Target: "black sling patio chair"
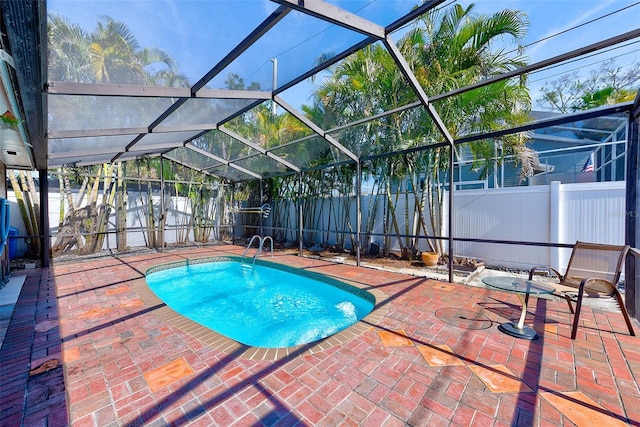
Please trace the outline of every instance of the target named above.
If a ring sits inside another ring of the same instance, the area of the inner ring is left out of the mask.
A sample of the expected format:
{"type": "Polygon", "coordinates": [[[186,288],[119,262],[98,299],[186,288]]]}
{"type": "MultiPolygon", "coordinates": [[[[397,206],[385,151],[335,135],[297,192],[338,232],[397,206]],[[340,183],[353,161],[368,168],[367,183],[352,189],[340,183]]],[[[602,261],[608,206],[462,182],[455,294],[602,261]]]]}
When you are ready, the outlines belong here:
{"type": "Polygon", "coordinates": [[[574,246],[571,255],[565,274],[561,274],[556,270],[548,266],[536,266],[530,270],[529,279],[533,280],[535,274],[543,270],[558,276],[559,283],[554,285],[556,289],[556,294],[563,297],[567,300],[570,310],[574,315],[571,338],[575,340],[583,297],[615,296],[626,322],[630,335],[636,336],[621,294],[617,287],[625,257],[629,250],[629,246],[588,243],[578,241],[574,246]],[[575,312],[573,306],[573,300],[575,300],[575,312]]]}

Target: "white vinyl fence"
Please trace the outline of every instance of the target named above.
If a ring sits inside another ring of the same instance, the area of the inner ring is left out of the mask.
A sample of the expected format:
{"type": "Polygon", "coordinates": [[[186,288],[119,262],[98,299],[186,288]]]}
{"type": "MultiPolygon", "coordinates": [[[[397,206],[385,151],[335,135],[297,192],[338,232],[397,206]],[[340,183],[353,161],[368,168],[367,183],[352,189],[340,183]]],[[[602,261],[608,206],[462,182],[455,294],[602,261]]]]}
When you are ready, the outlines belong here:
{"type": "MultiPolygon", "coordinates": [[[[462,238],[572,244],[577,240],[616,244],[623,244],[625,216],[625,182],[612,182],[568,184],[553,182],[549,185],[478,190],[456,190],[454,201],[455,221],[454,237],[462,238]]],[[[488,265],[525,268],[542,264],[561,268],[567,264],[570,249],[469,242],[455,242],[454,254],[484,260],[488,265]]],[[[305,233],[305,239],[312,237],[317,243],[328,239],[329,243],[335,243],[337,236],[336,231],[344,231],[344,221],[335,221],[340,217],[343,204],[334,201],[330,219],[327,198],[316,201],[325,208],[317,210],[316,224],[304,224],[305,229],[317,228],[323,232],[305,233]]],[[[145,233],[131,229],[147,227],[144,207],[136,201],[143,199],[129,191],[127,223],[128,229],[127,242],[129,246],[146,246],[145,233]]],[[[171,197],[167,202],[171,207],[168,212],[167,225],[171,227],[188,222],[190,213],[184,199],[171,197]]],[[[49,218],[54,242],[59,220],[59,195],[52,192],[49,196],[49,218]]],[[[18,235],[26,235],[14,195],[10,192],[12,227],[18,228],[18,235]]],[[[381,199],[372,233],[381,233],[383,221],[383,202],[381,199]]],[[[400,196],[397,207],[400,232],[404,234],[404,196],[400,196]]],[[[364,229],[369,207],[369,196],[363,196],[361,203],[364,229]]],[[[167,243],[176,243],[177,231],[167,230],[164,237],[167,243]]],[[[350,219],[354,231],[356,226],[355,201],[350,206],[350,219]]],[[[288,208],[294,227],[297,223],[295,208],[291,204],[288,208]]],[[[26,247],[22,239],[18,239],[18,255],[23,254],[26,247]]],[[[105,244],[105,248],[115,248],[115,234],[105,244]]],[[[297,232],[290,230],[286,238],[297,239],[297,232]]],[[[426,240],[421,239],[419,250],[427,250],[426,240]]],[[[115,231],[115,216],[110,219],[110,231],[115,231]]],[[[382,244],[382,236],[373,236],[372,241],[382,244]]],[[[398,249],[397,240],[393,238],[391,249],[398,249]]],[[[211,218],[215,225],[219,224],[217,214],[211,218]]],[[[350,248],[350,238],[345,236],[345,246],[350,248]]],[[[413,200],[410,195],[408,201],[412,212],[413,200]]],[[[271,212],[276,213],[284,214],[281,208],[271,212]]],[[[449,233],[444,230],[442,236],[449,233]]]]}
{"type": "MultiPolygon", "coordinates": [[[[469,190],[456,192],[454,201],[455,219],[455,236],[460,237],[496,240],[509,240],[571,244],[580,241],[615,244],[624,244],[625,206],[625,182],[613,182],[568,184],[553,182],[549,185],[485,190],[469,190]]],[[[492,264],[508,266],[529,267],[540,264],[553,266],[559,269],[567,265],[571,249],[456,242],[454,250],[461,255],[486,259],[492,264]]]]}
{"type": "MultiPolygon", "coordinates": [[[[137,192],[129,189],[127,205],[127,245],[131,247],[143,247],[147,245],[148,238],[146,230],[148,224],[146,200],[147,196],[145,192],[137,192]]],[[[188,198],[184,197],[167,196],[165,202],[167,206],[164,239],[169,244],[177,242],[179,237],[186,238],[190,241],[194,241],[193,232],[186,229],[191,220],[191,208],[188,198]]],[[[60,193],[50,192],[48,197],[51,244],[55,243],[57,236],[60,217],[60,193]]],[[[26,229],[22,221],[19,209],[13,192],[9,191],[9,196],[11,211],[11,226],[18,230],[18,235],[27,235],[26,229]]],[[[109,220],[109,234],[102,249],[116,249],[116,222],[115,211],[112,210],[109,220]]],[[[210,225],[215,227],[220,225],[217,204],[212,199],[210,225]]],[[[27,249],[24,239],[17,239],[17,257],[23,256],[27,249]]],[[[154,194],[154,207],[157,219],[159,215],[160,196],[154,194]]],[[[216,229],[211,236],[211,240],[219,237],[216,229]]]]}
{"type": "MultiPolygon", "coordinates": [[[[624,244],[625,206],[625,182],[611,182],[581,183],[563,184],[554,181],[549,185],[473,190],[456,190],[454,197],[454,237],[458,238],[572,244],[578,240],[601,243],[624,244]]],[[[537,265],[550,265],[561,270],[568,262],[570,249],[470,242],[454,242],[454,251],[456,255],[484,260],[488,265],[521,268],[527,268],[537,265]]],[[[340,203],[333,203],[334,211],[327,209],[328,198],[317,202],[323,209],[318,208],[317,212],[322,212],[315,224],[304,223],[304,229],[319,229],[332,231],[328,243],[336,243],[335,221],[330,222],[329,215],[339,217],[342,212],[333,213],[340,203]]],[[[399,222],[400,233],[404,234],[404,208],[406,203],[402,194],[396,205],[396,218],[399,222]]],[[[372,233],[382,233],[384,199],[380,199],[376,218],[372,233]]],[[[363,196],[361,202],[364,231],[371,196],[363,196]]],[[[325,231],[322,236],[318,233],[305,233],[305,238],[319,242],[329,234],[325,231]]],[[[355,202],[351,201],[349,214],[355,231],[356,218],[355,202]]],[[[448,223],[448,193],[445,197],[445,228],[448,223]]],[[[391,239],[391,250],[399,250],[397,239],[391,239]]],[[[426,240],[420,239],[419,250],[427,250],[426,240]]],[[[413,212],[414,198],[409,194],[409,212],[413,212]]],[[[383,237],[373,236],[372,241],[382,245],[383,237]]],[[[296,218],[294,206],[290,206],[289,217],[296,218]]],[[[345,247],[350,248],[349,239],[345,237],[345,247]]],[[[288,236],[295,239],[296,234],[293,230],[288,236]]],[[[444,229],[441,235],[448,236],[448,230],[444,229]]]]}

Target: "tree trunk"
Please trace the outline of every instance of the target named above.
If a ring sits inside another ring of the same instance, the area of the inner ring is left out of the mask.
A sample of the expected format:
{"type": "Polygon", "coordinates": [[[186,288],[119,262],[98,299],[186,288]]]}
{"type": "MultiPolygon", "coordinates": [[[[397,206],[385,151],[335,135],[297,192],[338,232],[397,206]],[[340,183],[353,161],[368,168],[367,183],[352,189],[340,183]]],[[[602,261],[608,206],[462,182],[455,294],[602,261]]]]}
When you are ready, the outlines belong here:
{"type": "Polygon", "coordinates": [[[116,247],[119,253],[128,250],[127,241],[127,187],[126,182],[123,178],[123,173],[124,163],[119,163],[117,174],[117,190],[116,223],[116,247]]]}

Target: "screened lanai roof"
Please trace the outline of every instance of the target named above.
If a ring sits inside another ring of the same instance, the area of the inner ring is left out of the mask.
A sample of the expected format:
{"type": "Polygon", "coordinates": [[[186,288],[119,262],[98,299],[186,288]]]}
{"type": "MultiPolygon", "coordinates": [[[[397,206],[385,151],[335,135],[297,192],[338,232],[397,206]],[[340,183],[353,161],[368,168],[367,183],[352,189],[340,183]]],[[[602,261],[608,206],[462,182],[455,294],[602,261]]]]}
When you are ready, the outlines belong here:
{"type": "MultiPolygon", "coordinates": [[[[178,26],[169,29],[171,36],[181,40],[182,54],[198,59],[188,70],[189,87],[169,88],[146,82],[142,85],[131,85],[126,74],[112,77],[108,84],[85,83],[82,74],[70,82],[63,68],[58,76],[51,68],[48,75],[49,136],[49,168],[68,164],[81,165],[159,155],[195,169],[233,181],[268,177],[298,172],[313,165],[355,162],[364,153],[338,130],[323,129],[301,113],[301,102],[309,102],[309,94],[299,95],[311,79],[322,74],[322,69],[346,57],[365,45],[384,42],[398,28],[411,22],[416,15],[409,3],[391,7],[383,2],[372,7],[370,2],[351,1],[341,6],[312,0],[299,7],[297,1],[262,2],[234,2],[218,1],[213,8],[210,3],[197,2],[175,11],[175,21],[189,24],[188,29],[178,26]],[[294,138],[264,141],[261,134],[233,132],[226,123],[241,120],[240,114],[250,114],[261,104],[267,104],[299,128],[294,138]],[[231,75],[243,80],[244,84],[229,85],[231,75]],[[207,19],[197,18],[202,13],[207,13],[207,19]]],[[[422,6],[423,12],[442,1],[422,6]]]]}
{"type": "MultiPolygon", "coordinates": [[[[105,64],[119,59],[91,45],[93,57],[104,56],[89,69],[51,65],[53,52],[49,50],[42,105],[37,103],[37,72],[31,78],[31,94],[22,95],[42,114],[42,139],[38,138],[37,120],[24,111],[32,135],[37,168],[56,168],[65,165],[86,165],[161,156],[202,172],[232,181],[263,178],[294,173],[314,168],[354,162],[370,157],[369,144],[355,137],[357,128],[376,126],[378,118],[409,112],[425,115],[442,131],[440,137],[423,145],[461,143],[477,137],[465,133],[454,142],[438,112],[445,99],[465,96],[465,92],[510,78],[526,76],[534,89],[562,73],[619,56],[625,64],[637,57],[637,47],[640,36],[633,2],[619,2],[609,17],[593,2],[578,11],[575,2],[517,2],[477,1],[479,13],[493,13],[509,5],[528,13],[532,8],[549,10],[546,21],[531,21],[530,31],[535,29],[536,38],[520,43],[529,65],[472,85],[443,93],[426,93],[395,44],[415,24],[418,17],[432,9],[450,6],[454,2],[441,0],[420,2],[383,0],[333,0],[177,1],[157,2],[48,0],[24,5],[2,0],[3,10],[24,32],[21,44],[14,41],[12,54],[22,63],[33,62],[33,45],[43,52],[46,23],[26,19],[33,13],[43,21],[57,17],[90,32],[98,25],[109,26],[109,19],[124,23],[141,48],[155,47],[169,54],[176,66],[170,70],[148,66],[147,73],[170,71],[181,79],[161,78],[133,82],[125,64],[120,67],[105,64]],[[405,83],[414,89],[415,98],[391,110],[378,109],[339,127],[324,128],[322,120],[302,112],[331,68],[368,45],[382,45],[405,76],[405,83]],[[274,112],[297,131],[277,140],[241,125],[247,115],[258,121],[265,110],[274,112]],[[562,4],[562,21],[550,10],[562,4]],[[597,16],[598,30],[584,23],[597,16]],[[565,13],[573,14],[574,24],[567,22],[565,13]]],[[[628,111],[632,103],[625,103],[596,113],[628,111]]],[[[539,126],[533,117],[521,130],[539,126]]],[[[519,49],[506,43],[504,49],[519,49]]]]}

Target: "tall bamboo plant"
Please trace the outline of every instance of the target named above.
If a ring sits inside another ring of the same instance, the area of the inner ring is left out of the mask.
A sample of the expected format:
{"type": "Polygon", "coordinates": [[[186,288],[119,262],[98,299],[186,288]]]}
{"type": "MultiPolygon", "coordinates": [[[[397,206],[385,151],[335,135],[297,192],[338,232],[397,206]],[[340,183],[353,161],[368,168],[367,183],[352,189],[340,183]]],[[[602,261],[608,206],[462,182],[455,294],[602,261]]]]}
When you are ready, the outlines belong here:
{"type": "Polygon", "coordinates": [[[297,190],[298,186],[298,175],[283,176],[285,177],[274,178],[271,187],[271,197],[272,211],[270,217],[270,222],[273,226],[274,232],[273,238],[277,241],[282,242],[293,241],[297,239],[295,232],[297,228],[295,217],[292,213],[295,212],[295,208],[299,195],[297,190]]]}
{"type": "Polygon", "coordinates": [[[209,187],[201,183],[195,191],[190,192],[189,197],[191,206],[194,240],[203,243],[209,241],[214,230],[215,225],[213,221],[215,208],[217,199],[217,191],[214,191],[209,187]]]}
{"type": "Polygon", "coordinates": [[[124,191],[123,185],[119,185],[121,178],[117,171],[119,164],[103,164],[96,168],[61,168],[60,172],[61,192],[65,201],[61,206],[64,219],[52,248],[52,255],[57,256],[75,249],[79,255],[90,254],[102,250],[109,226],[109,220],[112,212],[115,208],[114,203],[117,191],[124,191]],[[82,180],[74,198],[73,184],[80,179],[82,180]]]}
{"type": "Polygon", "coordinates": [[[127,198],[127,182],[124,178],[125,174],[126,163],[121,163],[117,169],[116,192],[116,247],[119,252],[123,252],[128,249],[127,240],[127,207],[128,203],[127,198]]]}
{"type": "MultiPolygon", "coordinates": [[[[189,233],[192,220],[190,215],[186,215],[187,211],[187,207],[191,205],[191,198],[188,196],[191,194],[194,183],[190,182],[187,184],[176,181],[173,186],[174,192],[174,197],[173,202],[176,214],[174,215],[176,239],[176,243],[181,244],[186,244],[189,239],[189,233]],[[184,213],[180,215],[178,212],[184,213]]],[[[190,206],[191,212],[193,212],[192,208],[190,206]]]]}
{"type": "MultiPolygon", "coordinates": [[[[40,222],[40,214],[39,193],[36,189],[35,183],[31,174],[24,171],[17,171],[9,170],[8,174],[18,205],[22,219],[26,229],[27,234],[33,236],[39,236],[41,227],[40,222]]],[[[39,255],[41,248],[41,241],[39,237],[35,237],[27,240],[28,244],[27,255],[33,257],[39,255]]]]}

